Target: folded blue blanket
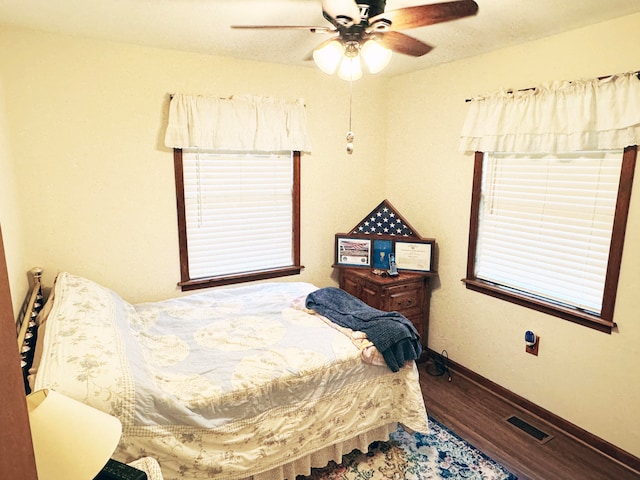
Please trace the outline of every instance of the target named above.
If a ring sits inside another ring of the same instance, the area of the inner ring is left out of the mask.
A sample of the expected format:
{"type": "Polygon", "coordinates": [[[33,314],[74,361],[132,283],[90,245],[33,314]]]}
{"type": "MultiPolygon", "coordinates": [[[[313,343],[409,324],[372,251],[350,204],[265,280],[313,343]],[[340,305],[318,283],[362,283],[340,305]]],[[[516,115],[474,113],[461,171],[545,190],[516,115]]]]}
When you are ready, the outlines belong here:
{"type": "Polygon", "coordinates": [[[362,331],[381,353],[391,371],[396,372],[409,360],[414,360],[420,357],[422,350],[419,336],[413,324],[405,317],[397,312],[387,312],[375,309],[343,290],[335,287],[327,287],[316,290],[308,295],[305,303],[307,308],[315,311],[341,326],[357,331],[362,331]]]}

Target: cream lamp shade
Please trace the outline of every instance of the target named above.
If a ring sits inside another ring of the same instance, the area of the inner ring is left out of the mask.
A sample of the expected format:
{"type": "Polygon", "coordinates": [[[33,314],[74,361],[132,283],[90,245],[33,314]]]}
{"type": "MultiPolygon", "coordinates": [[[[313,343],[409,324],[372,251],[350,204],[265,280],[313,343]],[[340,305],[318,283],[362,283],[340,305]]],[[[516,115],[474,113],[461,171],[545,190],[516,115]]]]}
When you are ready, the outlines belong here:
{"type": "Polygon", "coordinates": [[[92,480],[105,465],[113,453],[120,439],[122,427],[118,419],[99,410],[50,390],[45,389],[37,391],[27,396],[27,404],[38,479],[43,480],[92,480]]]}
{"type": "Polygon", "coordinates": [[[329,75],[335,73],[344,55],[344,47],[339,41],[334,40],[313,52],[313,57],[316,64],[320,69],[320,70],[329,75]]]}
{"type": "Polygon", "coordinates": [[[384,47],[374,40],[367,40],[361,48],[361,55],[371,74],[375,74],[380,72],[387,66],[391,59],[392,55],[392,51],[384,47]]]}
{"type": "Polygon", "coordinates": [[[357,80],[361,78],[363,74],[359,55],[354,56],[344,56],[340,64],[340,67],[338,71],[338,76],[342,79],[348,81],[353,81],[357,80]]]}

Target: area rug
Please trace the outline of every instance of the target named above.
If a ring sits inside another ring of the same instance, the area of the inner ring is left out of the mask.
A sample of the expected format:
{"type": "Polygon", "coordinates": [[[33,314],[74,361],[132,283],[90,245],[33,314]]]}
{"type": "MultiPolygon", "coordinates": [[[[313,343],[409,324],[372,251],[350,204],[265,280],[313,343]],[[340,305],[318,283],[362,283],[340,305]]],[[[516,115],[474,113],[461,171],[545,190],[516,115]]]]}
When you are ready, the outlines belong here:
{"type": "Polygon", "coordinates": [[[516,480],[516,476],[499,464],[436,421],[429,418],[430,433],[426,435],[418,433],[411,435],[407,433],[400,427],[390,435],[389,442],[374,442],[367,453],[362,453],[356,450],[344,456],[342,464],[338,465],[332,462],[326,467],[319,469],[313,469],[310,476],[299,476],[296,480],[415,480],[434,479],[497,480],[516,480]]]}

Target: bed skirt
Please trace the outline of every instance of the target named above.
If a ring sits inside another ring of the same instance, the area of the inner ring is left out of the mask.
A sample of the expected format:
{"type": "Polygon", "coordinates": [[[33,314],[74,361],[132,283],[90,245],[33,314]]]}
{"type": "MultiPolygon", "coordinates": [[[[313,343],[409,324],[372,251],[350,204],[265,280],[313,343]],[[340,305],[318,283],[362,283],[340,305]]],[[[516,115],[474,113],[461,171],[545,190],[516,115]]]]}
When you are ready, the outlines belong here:
{"type": "Polygon", "coordinates": [[[320,468],[324,467],[332,460],[339,464],[342,460],[343,455],[347,454],[356,449],[366,453],[370,444],[376,441],[385,441],[389,439],[389,434],[396,430],[398,424],[394,422],[374,429],[340,443],[328,446],[307,456],[245,479],[246,480],[282,480],[284,479],[295,480],[297,475],[309,475],[311,472],[311,468],[320,468]]]}

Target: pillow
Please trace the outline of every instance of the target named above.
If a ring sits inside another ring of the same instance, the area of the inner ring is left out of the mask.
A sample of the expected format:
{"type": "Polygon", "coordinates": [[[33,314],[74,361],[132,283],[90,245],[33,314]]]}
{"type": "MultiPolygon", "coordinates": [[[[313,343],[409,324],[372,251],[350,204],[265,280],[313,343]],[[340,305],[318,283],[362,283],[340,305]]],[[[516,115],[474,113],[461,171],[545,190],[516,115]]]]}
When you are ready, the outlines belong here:
{"type": "Polygon", "coordinates": [[[124,335],[129,335],[131,322],[139,321],[133,307],[115,292],[92,281],[66,272],[59,272],[55,285],[55,295],[51,310],[44,323],[46,334],[42,340],[42,355],[33,384],[35,390],[50,388],[60,393],[118,417],[131,415],[133,387],[130,364],[125,354],[126,343],[124,335]]]}

